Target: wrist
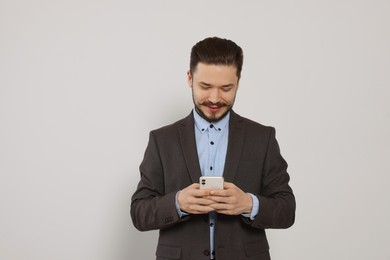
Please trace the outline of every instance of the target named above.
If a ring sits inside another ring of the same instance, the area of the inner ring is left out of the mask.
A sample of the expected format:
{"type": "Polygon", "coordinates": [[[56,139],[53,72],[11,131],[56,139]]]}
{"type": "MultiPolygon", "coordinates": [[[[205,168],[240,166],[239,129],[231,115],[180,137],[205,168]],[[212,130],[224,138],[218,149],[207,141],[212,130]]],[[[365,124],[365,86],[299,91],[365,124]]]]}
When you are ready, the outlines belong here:
{"type": "Polygon", "coordinates": [[[252,196],[248,193],[244,194],[246,195],[246,200],[244,201],[246,201],[244,210],[243,214],[244,213],[250,214],[252,210],[253,206],[253,201],[252,196]]]}

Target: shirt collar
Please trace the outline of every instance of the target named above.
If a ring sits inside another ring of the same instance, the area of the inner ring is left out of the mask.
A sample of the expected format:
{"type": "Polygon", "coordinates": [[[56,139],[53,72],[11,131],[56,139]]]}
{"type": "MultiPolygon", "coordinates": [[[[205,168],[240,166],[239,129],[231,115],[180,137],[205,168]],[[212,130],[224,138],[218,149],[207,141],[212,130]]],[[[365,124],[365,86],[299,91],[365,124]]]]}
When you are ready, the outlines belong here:
{"type": "Polygon", "coordinates": [[[230,117],[230,111],[221,119],[215,122],[210,122],[205,119],[199,115],[195,108],[193,113],[194,115],[195,126],[202,134],[204,133],[209,129],[214,129],[218,132],[220,132],[224,130],[228,124],[230,117]]]}

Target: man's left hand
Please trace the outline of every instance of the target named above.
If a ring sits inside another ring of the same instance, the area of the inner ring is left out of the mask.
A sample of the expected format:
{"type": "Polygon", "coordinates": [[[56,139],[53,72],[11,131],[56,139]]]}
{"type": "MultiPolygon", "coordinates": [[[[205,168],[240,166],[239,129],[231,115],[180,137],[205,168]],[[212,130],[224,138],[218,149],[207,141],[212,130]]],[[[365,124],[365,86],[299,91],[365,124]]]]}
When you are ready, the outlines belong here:
{"type": "Polygon", "coordinates": [[[252,206],[253,204],[251,196],[243,191],[232,183],[226,182],[224,184],[224,189],[218,190],[211,190],[210,195],[206,198],[217,202],[208,206],[212,207],[217,212],[222,214],[231,215],[239,215],[245,213],[250,213],[252,210],[252,206]]]}

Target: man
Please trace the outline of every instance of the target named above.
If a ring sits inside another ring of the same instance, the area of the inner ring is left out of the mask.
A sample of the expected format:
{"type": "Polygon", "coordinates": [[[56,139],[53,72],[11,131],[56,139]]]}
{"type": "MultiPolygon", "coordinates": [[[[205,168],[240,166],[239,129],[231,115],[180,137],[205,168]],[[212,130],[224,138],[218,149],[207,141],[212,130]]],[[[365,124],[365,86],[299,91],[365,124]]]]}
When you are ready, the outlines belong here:
{"type": "Polygon", "coordinates": [[[288,182],[287,164],[280,154],[274,128],[264,126],[236,114],[232,109],[238,88],[243,61],[242,49],[232,41],[215,37],[204,39],[192,47],[188,83],[191,88],[195,107],[189,116],[175,123],[151,132],[149,142],[142,162],[140,166],[141,179],[132,198],[131,209],[132,220],[136,228],[142,231],[160,229],[156,255],[158,260],[171,259],[199,260],[204,259],[232,260],[247,259],[265,260],[270,259],[269,248],[265,232],[266,228],[288,228],[294,223],[295,213],[295,198],[288,182]],[[199,178],[201,176],[223,176],[225,181],[223,189],[200,189],[199,178]]]}

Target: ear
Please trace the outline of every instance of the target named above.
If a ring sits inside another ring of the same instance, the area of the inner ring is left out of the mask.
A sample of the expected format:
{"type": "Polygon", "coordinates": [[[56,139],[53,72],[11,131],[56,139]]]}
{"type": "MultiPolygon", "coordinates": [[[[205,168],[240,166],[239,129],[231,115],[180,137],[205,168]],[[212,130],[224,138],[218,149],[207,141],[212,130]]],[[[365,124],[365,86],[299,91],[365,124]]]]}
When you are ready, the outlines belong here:
{"type": "Polygon", "coordinates": [[[187,77],[188,85],[191,89],[193,84],[192,74],[191,76],[191,72],[189,69],[187,72],[187,77]]]}

